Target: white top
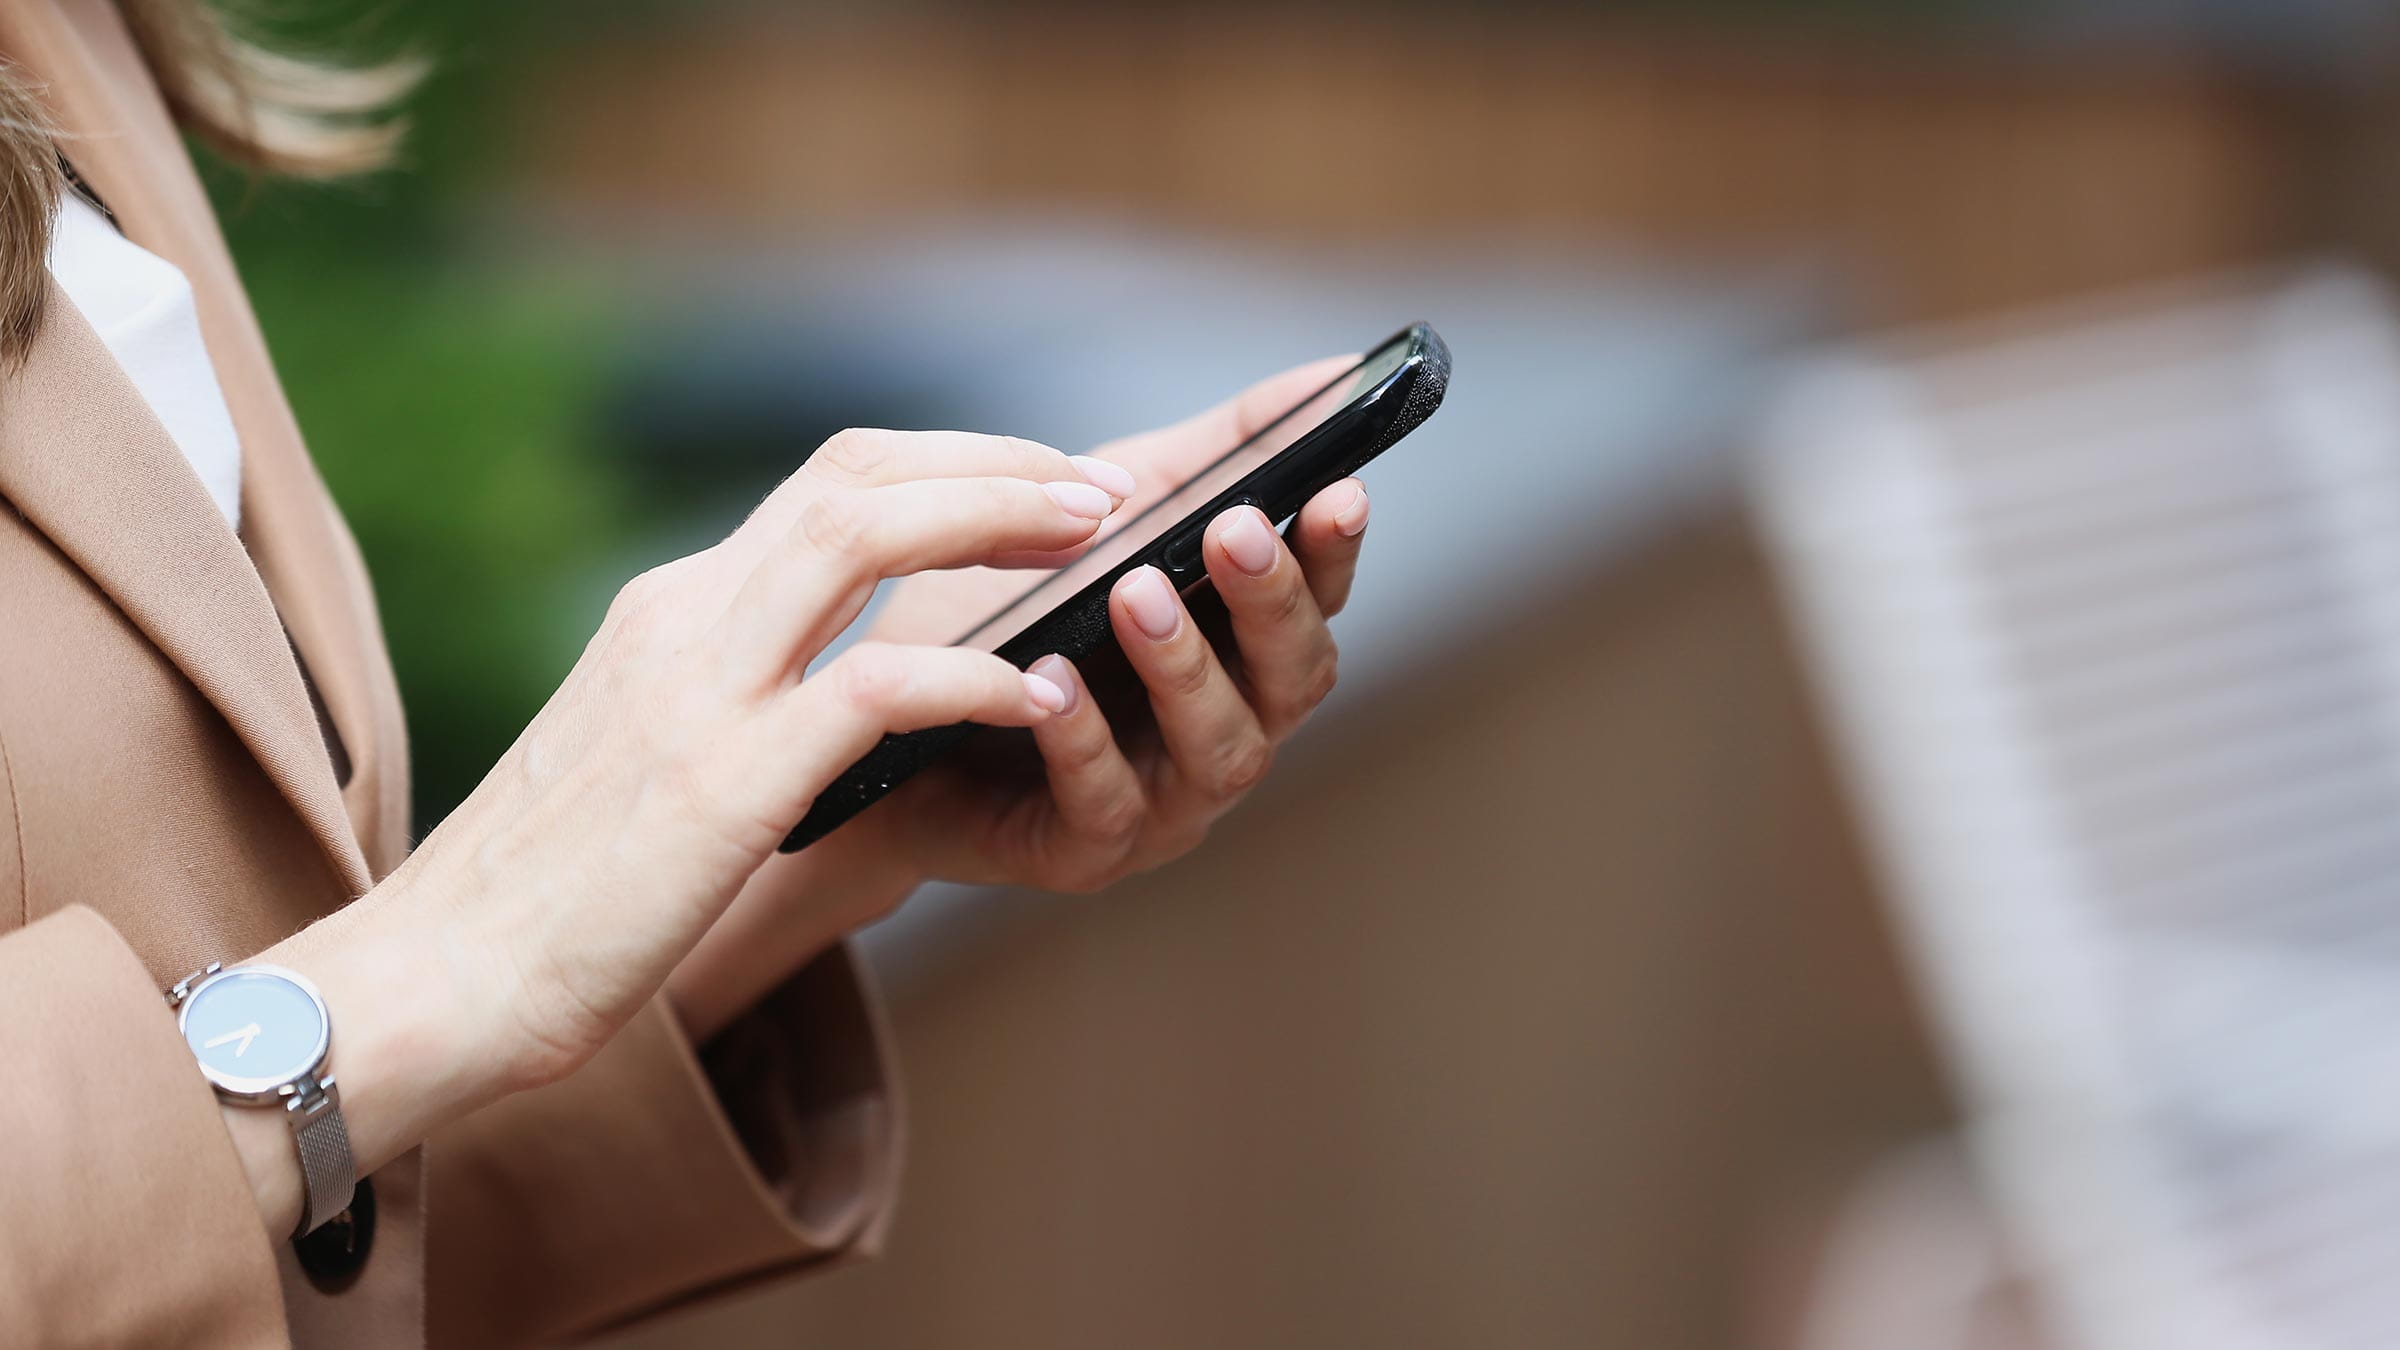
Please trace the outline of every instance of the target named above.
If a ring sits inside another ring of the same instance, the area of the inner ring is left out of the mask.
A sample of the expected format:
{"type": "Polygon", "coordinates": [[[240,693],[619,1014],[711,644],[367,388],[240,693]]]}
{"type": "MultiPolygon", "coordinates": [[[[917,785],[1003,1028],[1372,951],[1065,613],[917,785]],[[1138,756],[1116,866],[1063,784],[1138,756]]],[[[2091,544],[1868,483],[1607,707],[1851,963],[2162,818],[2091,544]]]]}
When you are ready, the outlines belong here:
{"type": "Polygon", "coordinates": [[[48,260],[52,273],[119,362],[231,524],[239,529],[241,446],[201,335],[192,287],[177,267],[127,240],[87,201],[70,191],[60,213],[48,260]]]}

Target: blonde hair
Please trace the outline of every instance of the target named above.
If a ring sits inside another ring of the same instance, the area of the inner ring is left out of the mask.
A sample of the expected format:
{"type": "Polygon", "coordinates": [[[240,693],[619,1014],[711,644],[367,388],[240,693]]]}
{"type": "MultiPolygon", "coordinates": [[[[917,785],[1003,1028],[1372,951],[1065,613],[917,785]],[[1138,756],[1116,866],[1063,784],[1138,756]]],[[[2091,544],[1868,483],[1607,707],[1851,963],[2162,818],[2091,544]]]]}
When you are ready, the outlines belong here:
{"type": "MultiPolygon", "coordinates": [[[[173,115],[184,129],[232,164],[263,173],[311,178],[343,177],[387,165],[406,127],[390,110],[423,78],[424,62],[411,58],[362,67],[311,62],[269,51],[242,38],[200,0],[117,0],[120,9],[173,115]]],[[[22,357],[42,321],[48,286],[45,263],[62,185],[60,149],[36,84],[23,69],[0,61],[0,359],[12,364],[22,357]]]]}

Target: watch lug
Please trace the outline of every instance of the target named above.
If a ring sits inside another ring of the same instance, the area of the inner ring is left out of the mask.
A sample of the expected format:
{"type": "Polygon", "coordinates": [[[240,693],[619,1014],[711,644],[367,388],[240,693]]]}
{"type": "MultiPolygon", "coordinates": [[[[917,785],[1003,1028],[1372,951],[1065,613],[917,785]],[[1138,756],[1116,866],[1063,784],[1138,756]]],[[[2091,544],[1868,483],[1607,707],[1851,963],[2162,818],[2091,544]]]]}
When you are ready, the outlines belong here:
{"type": "Polygon", "coordinates": [[[206,979],[221,972],[223,968],[221,962],[211,962],[203,968],[181,979],[167,991],[167,998],[170,1008],[179,1008],[189,996],[193,988],[206,979]]]}
{"type": "Polygon", "coordinates": [[[338,1105],[339,1095],[334,1077],[329,1073],[319,1077],[314,1076],[277,1088],[277,1094],[284,1098],[287,1111],[296,1122],[314,1118],[328,1108],[338,1105]]]}

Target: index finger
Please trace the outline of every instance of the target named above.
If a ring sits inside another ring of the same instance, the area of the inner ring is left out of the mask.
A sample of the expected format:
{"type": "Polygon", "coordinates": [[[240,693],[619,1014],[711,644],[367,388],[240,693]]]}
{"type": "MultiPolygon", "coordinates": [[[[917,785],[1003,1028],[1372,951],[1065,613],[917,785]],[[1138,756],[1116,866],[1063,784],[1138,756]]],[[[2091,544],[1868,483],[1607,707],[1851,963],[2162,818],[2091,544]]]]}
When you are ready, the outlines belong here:
{"type": "MultiPolygon", "coordinates": [[[[852,428],[830,437],[758,505],[727,542],[727,553],[752,565],[773,547],[823,487],[870,488],[937,479],[1016,478],[1038,483],[1090,483],[1121,503],[1137,486],[1118,468],[1017,437],[953,431],[899,431],[852,428]]],[[[1056,565],[1036,559],[1036,565],[1056,565]]]]}

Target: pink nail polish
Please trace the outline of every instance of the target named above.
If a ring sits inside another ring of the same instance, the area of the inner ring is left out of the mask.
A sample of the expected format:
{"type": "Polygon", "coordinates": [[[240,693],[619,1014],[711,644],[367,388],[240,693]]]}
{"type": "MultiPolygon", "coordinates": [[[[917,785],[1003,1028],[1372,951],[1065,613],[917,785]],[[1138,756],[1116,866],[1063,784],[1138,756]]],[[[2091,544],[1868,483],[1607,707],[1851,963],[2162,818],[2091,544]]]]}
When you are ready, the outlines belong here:
{"type": "Polygon", "coordinates": [[[1153,567],[1141,567],[1134,572],[1119,586],[1127,609],[1136,626],[1150,639],[1163,642],[1173,637],[1180,626],[1181,606],[1164,574],[1153,567]]]}
{"type": "Polygon", "coordinates": [[[1138,488],[1137,480],[1129,471],[1110,462],[1089,456],[1072,456],[1071,461],[1087,481],[1121,501],[1131,498],[1138,488]]]}
{"type": "Polygon", "coordinates": [[[1242,507],[1228,513],[1231,518],[1220,533],[1220,539],[1227,555],[1241,570],[1255,577],[1263,577],[1273,570],[1277,560],[1278,547],[1273,531],[1260,511],[1251,507],[1242,507]]]}
{"type": "Polygon", "coordinates": [[[1073,714],[1079,702],[1079,687],[1069,663],[1061,656],[1053,654],[1045,656],[1033,663],[1030,673],[1049,683],[1061,692],[1064,701],[1053,711],[1062,716],[1073,714]]]}
{"type": "Polygon", "coordinates": [[[1088,483],[1057,481],[1043,484],[1044,489],[1058,505],[1073,515],[1090,520],[1104,519],[1114,508],[1114,502],[1106,492],[1088,483]]]}
{"type": "Polygon", "coordinates": [[[1066,707],[1067,695],[1061,687],[1040,675],[1026,671],[1022,677],[1028,695],[1036,705],[1051,713],[1059,713],[1066,707]]]}
{"type": "Polygon", "coordinates": [[[1367,525],[1369,516],[1369,499],[1363,486],[1354,486],[1352,501],[1334,514],[1333,523],[1338,533],[1346,537],[1355,537],[1363,532],[1367,525]]]}

